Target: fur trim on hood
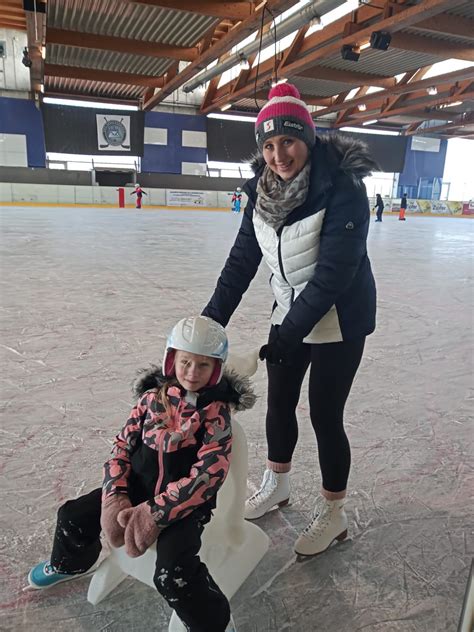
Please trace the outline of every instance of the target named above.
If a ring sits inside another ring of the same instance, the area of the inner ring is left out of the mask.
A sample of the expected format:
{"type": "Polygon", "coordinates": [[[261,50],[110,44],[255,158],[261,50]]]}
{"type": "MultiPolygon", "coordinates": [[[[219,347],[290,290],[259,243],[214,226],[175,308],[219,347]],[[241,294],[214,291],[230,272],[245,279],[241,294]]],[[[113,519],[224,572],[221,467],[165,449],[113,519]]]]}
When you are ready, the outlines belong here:
{"type": "MultiPolygon", "coordinates": [[[[249,409],[253,407],[257,399],[250,382],[249,378],[237,374],[235,371],[224,369],[224,373],[220,382],[215,386],[205,389],[199,393],[197,407],[202,408],[214,401],[221,401],[230,404],[234,410],[240,411],[249,409]]],[[[132,385],[133,394],[137,398],[141,397],[146,391],[156,388],[161,388],[169,379],[164,376],[161,369],[155,365],[152,365],[148,368],[139,370],[137,376],[132,385]]]]}
{"type": "MultiPolygon", "coordinates": [[[[335,133],[331,134],[317,135],[316,147],[312,150],[317,152],[323,149],[334,156],[333,159],[338,170],[343,172],[351,178],[356,184],[363,178],[380,169],[378,165],[371,155],[367,144],[360,140],[354,138],[349,135],[335,133]]],[[[252,156],[250,161],[251,167],[255,174],[259,173],[265,164],[262,154],[257,153],[252,156]]]]}

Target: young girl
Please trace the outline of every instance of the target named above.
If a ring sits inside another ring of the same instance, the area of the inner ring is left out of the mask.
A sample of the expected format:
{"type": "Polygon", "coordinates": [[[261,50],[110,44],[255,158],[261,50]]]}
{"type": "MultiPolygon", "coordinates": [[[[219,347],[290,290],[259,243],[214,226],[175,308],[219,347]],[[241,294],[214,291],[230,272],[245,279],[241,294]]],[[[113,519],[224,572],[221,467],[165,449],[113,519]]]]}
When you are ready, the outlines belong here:
{"type": "Polygon", "coordinates": [[[247,380],[229,372],[223,373],[228,351],[228,343],[224,329],[212,319],[200,316],[181,320],[173,329],[168,339],[161,372],[157,367],[142,372],[135,385],[135,392],[139,399],[123,429],[115,439],[110,460],[105,463],[102,488],[65,503],[59,510],[52,552],[50,560],[39,564],[30,571],[28,581],[33,588],[41,589],[84,575],[95,565],[101,550],[100,531],[115,548],[124,545],[129,556],[138,557],[157,540],[157,553],[154,580],[157,589],[191,632],[215,632],[234,631],[228,601],[198,557],[202,533],[216,505],[216,495],[228,472],[232,441],[231,424],[231,407],[240,410],[251,407],[256,399],[247,380]]]}
{"type": "Polygon", "coordinates": [[[136,208],[141,210],[142,206],[142,199],[143,195],[147,195],[147,194],[141,187],[138,183],[135,186],[135,190],[130,193],[130,195],[135,195],[137,196],[136,201],[136,208]]]}

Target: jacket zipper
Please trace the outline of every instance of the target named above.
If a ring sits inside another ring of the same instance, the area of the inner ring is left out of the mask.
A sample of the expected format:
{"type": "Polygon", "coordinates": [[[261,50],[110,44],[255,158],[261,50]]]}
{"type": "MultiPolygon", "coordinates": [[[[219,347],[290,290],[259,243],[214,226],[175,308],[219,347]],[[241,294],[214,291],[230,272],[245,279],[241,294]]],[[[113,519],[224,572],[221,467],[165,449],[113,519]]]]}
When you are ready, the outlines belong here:
{"type": "Polygon", "coordinates": [[[161,440],[158,445],[158,470],[159,474],[155,489],[155,496],[160,495],[161,486],[163,479],[164,475],[163,468],[163,441],[161,440]]]}
{"type": "Polygon", "coordinates": [[[294,293],[295,293],[294,289],[290,284],[286,276],[284,271],[281,250],[281,234],[284,227],[285,226],[281,226],[277,233],[278,241],[278,260],[281,274],[286,283],[291,287],[291,295],[290,304],[293,304],[294,300],[294,293]]]}

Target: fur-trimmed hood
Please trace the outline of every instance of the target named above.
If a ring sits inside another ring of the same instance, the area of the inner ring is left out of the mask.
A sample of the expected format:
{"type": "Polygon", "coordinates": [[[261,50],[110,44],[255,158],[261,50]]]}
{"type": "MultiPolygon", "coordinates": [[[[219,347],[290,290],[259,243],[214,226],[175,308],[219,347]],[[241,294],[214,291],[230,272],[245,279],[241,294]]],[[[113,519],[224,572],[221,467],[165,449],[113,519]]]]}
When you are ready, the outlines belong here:
{"type": "MultiPolygon", "coordinates": [[[[316,144],[312,152],[312,160],[318,162],[319,158],[326,159],[329,171],[333,173],[339,171],[349,176],[354,183],[358,184],[363,178],[380,169],[378,165],[371,155],[367,144],[360,140],[347,135],[335,133],[333,134],[316,135],[316,144]]],[[[256,175],[260,175],[265,163],[262,154],[258,153],[252,156],[250,163],[252,169],[256,175]]]]}
{"type": "MultiPolygon", "coordinates": [[[[253,407],[256,401],[256,396],[251,385],[249,378],[239,375],[234,370],[224,369],[224,373],[220,382],[216,386],[204,389],[199,394],[197,402],[197,408],[202,408],[214,401],[221,401],[230,404],[234,410],[241,411],[249,409],[253,407]]],[[[132,385],[132,390],[135,397],[139,398],[147,391],[154,388],[161,388],[169,379],[164,376],[161,369],[155,365],[151,365],[150,367],[139,370],[135,379],[132,385]]]]}

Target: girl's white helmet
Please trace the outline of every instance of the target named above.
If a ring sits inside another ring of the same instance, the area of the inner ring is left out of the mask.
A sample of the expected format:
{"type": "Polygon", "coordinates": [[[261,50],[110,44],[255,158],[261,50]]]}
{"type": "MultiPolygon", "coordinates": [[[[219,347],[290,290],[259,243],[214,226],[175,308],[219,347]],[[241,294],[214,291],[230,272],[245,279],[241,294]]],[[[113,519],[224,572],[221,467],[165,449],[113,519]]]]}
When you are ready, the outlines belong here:
{"type": "Polygon", "coordinates": [[[217,384],[221,379],[225,362],[228,355],[228,339],[224,328],[218,323],[210,318],[202,316],[183,318],[174,326],[167,340],[163,363],[163,374],[168,377],[174,376],[174,358],[176,350],[186,351],[200,355],[211,357],[217,360],[215,369],[208,384],[210,386],[217,384]]]}

